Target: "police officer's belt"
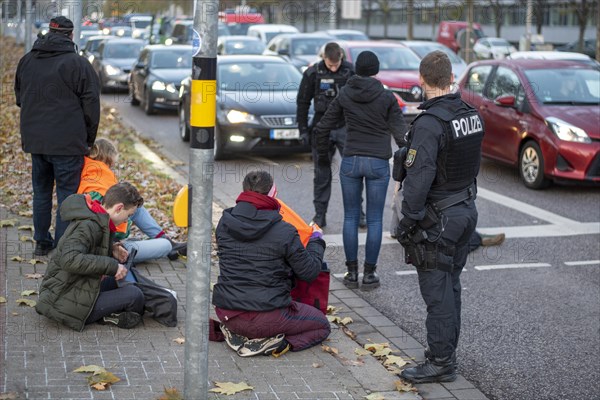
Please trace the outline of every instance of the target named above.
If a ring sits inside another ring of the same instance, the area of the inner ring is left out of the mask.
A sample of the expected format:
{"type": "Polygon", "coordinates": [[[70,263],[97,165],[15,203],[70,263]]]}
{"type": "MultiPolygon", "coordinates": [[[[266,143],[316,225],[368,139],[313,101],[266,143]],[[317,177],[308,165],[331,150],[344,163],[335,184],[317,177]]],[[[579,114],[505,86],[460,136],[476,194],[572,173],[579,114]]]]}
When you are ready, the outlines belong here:
{"type": "Polygon", "coordinates": [[[439,212],[462,202],[469,199],[474,197],[475,193],[475,189],[474,185],[472,185],[466,189],[462,191],[445,198],[435,201],[435,197],[430,198],[432,200],[431,204],[436,211],[439,212]]]}

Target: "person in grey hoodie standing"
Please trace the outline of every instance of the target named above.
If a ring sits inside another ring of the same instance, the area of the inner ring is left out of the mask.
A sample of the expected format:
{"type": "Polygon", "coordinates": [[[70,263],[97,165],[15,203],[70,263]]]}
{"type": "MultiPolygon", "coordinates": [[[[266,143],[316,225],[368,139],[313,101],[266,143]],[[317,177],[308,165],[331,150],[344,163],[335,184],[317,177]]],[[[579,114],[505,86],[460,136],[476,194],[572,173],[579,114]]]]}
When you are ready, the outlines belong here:
{"type": "Polygon", "coordinates": [[[58,210],[66,197],[77,192],[85,155],[95,141],[100,117],[99,80],[90,63],[78,54],[73,39],[73,22],[62,15],[51,19],[49,32],[36,40],[31,51],[22,57],[17,68],[14,86],[17,106],[21,107],[20,128],[23,150],[32,156],[33,215],[35,248],[34,254],[38,256],[46,255],[57,245],[69,222],[61,220],[58,210]],[[54,239],[50,232],[52,216],[52,198],[55,181],[58,204],[54,239]]]}
{"type": "Polygon", "coordinates": [[[380,285],[376,270],[376,265],[382,241],[382,220],[390,174],[389,160],[392,156],[391,135],[399,147],[404,145],[404,134],[407,128],[400,108],[396,99],[374,76],[379,72],[379,60],[372,51],[363,51],[358,55],[355,65],[356,75],[351,77],[341,90],[339,96],[331,103],[323,117],[316,126],[315,135],[317,143],[318,162],[329,163],[328,145],[330,133],[341,117],[345,119],[347,130],[347,136],[340,171],[340,177],[344,209],[343,240],[347,270],[343,282],[349,288],[358,288],[358,230],[363,182],[366,186],[366,207],[367,233],[362,290],[374,289],[380,285]]]}

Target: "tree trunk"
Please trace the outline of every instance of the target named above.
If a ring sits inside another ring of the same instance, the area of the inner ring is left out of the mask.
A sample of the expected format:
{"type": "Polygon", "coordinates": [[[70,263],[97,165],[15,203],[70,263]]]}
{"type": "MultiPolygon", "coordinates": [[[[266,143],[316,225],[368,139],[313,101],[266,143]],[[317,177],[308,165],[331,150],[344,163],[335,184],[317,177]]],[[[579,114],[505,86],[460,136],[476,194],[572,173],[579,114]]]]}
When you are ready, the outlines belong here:
{"type": "Polygon", "coordinates": [[[406,39],[409,40],[413,40],[414,38],[413,32],[414,24],[414,0],[407,0],[407,34],[406,39]]]}
{"type": "Polygon", "coordinates": [[[365,30],[366,35],[370,37],[370,24],[372,11],[371,10],[372,0],[367,0],[367,6],[366,15],[365,30]]]}

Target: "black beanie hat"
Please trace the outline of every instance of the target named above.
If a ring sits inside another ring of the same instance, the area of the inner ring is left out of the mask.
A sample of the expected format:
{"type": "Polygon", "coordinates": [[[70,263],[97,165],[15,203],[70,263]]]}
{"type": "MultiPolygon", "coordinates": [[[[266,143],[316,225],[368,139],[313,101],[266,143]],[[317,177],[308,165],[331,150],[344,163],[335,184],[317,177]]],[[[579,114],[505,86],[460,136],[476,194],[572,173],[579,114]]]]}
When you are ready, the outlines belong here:
{"type": "Polygon", "coordinates": [[[51,19],[49,26],[50,31],[63,33],[68,34],[72,31],[74,27],[73,22],[69,19],[63,16],[58,16],[51,19]]]}
{"type": "Polygon", "coordinates": [[[366,50],[361,52],[356,59],[355,68],[356,73],[361,76],[371,76],[376,75],[379,71],[379,61],[377,55],[371,51],[366,50]]]}

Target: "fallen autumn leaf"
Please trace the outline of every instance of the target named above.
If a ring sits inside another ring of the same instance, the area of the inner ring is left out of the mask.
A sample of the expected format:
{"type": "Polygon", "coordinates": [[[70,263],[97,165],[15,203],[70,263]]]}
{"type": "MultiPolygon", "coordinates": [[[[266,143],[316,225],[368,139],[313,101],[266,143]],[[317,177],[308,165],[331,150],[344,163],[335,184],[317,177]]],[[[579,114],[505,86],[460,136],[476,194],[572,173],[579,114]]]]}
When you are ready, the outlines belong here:
{"type": "Polygon", "coordinates": [[[227,395],[232,395],[240,392],[246,390],[252,390],[255,388],[248,385],[244,382],[237,383],[229,382],[216,382],[215,380],[214,384],[218,387],[208,390],[211,392],[219,393],[227,395]]]}

